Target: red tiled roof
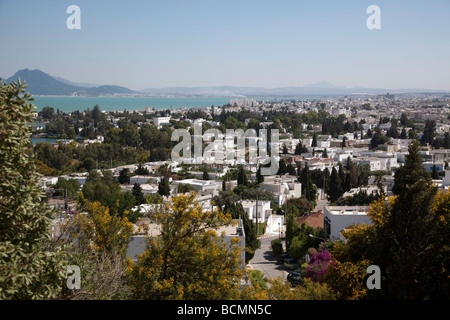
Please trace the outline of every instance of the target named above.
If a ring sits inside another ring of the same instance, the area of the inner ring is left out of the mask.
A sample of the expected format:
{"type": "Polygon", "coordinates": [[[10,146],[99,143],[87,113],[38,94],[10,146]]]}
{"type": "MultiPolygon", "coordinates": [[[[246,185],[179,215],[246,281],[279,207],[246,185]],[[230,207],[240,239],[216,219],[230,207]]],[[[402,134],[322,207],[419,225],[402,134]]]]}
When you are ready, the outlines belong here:
{"type": "Polygon", "coordinates": [[[323,213],[320,209],[319,211],[311,213],[311,214],[297,218],[296,220],[301,227],[301,223],[305,223],[310,226],[314,228],[323,228],[323,213]]]}

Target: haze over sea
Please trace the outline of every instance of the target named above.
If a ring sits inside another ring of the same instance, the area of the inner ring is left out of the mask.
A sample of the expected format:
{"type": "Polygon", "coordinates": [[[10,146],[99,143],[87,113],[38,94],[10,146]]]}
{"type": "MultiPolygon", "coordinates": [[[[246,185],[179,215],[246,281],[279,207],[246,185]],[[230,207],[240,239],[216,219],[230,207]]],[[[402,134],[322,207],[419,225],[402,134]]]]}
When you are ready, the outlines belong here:
{"type": "Polygon", "coordinates": [[[217,98],[207,97],[203,98],[199,97],[192,98],[164,97],[53,97],[35,96],[33,103],[37,108],[37,111],[41,111],[45,106],[53,107],[55,111],[58,109],[63,112],[83,111],[87,109],[92,109],[97,104],[101,110],[108,111],[121,111],[125,110],[129,111],[140,110],[146,107],[157,109],[169,109],[172,104],[173,109],[182,108],[208,107],[212,105],[217,106],[222,106],[228,104],[232,98],[228,97],[223,97],[217,98]]]}

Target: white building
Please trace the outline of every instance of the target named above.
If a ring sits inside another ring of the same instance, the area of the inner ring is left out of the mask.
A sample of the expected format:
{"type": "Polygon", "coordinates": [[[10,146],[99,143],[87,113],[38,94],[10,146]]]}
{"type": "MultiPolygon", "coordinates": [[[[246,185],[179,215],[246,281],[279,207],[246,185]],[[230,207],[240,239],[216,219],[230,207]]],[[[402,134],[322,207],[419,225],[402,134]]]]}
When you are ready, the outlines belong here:
{"type": "MultiPolygon", "coordinates": [[[[232,224],[220,227],[220,228],[214,231],[219,235],[224,234],[224,240],[229,244],[231,244],[232,239],[239,239],[239,242],[235,244],[241,248],[240,253],[240,266],[242,269],[245,268],[245,234],[242,222],[242,220],[233,220],[232,224]]],[[[138,234],[132,237],[128,245],[126,256],[128,258],[135,262],[138,260],[138,256],[142,254],[146,247],[146,237],[155,237],[161,235],[161,227],[155,223],[151,223],[146,226],[147,234],[138,234]]]]}
{"type": "Polygon", "coordinates": [[[324,206],[324,229],[327,235],[331,239],[343,239],[341,232],[345,229],[353,225],[358,224],[371,224],[371,220],[367,213],[368,207],[364,206],[324,206]]]}
{"type": "Polygon", "coordinates": [[[141,184],[147,184],[149,180],[152,181],[158,182],[160,181],[159,176],[156,180],[154,176],[146,175],[136,175],[131,177],[130,178],[130,184],[133,185],[136,183],[141,184]]]}
{"type": "Polygon", "coordinates": [[[222,181],[208,180],[188,179],[185,179],[181,180],[174,180],[171,185],[176,187],[180,184],[186,184],[191,186],[195,191],[204,195],[209,194],[213,195],[218,195],[220,190],[222,190],[222,181]]]}
{"type": "Polygon", "coordinates": [[[260,184],[261,190],[265,190],[271,192],[274,196],[276,201],[279,206],[283,204],[287,199],[293,198],[297,198],[301,197],[301,183],[297,182],[297,177],[291,176],[285,175],[287,176],[267,176],[264,178],[264,182],[260,184]]]}
{"type": "Polygon", "coordinates": [[[270,206],[270,201],[260,200],[258,200],[258,206],[256,206],[256,200],[242,200],[241,203],[245,212],[248,214],[249,219],[255,222],[256,222],[256,215],[258,215],[258,223],[262,223],[265,222],[272,213],[271,204],[270,206]]]}
{"type": "Polygon", "coordinates": [[[49,186],[51,185],[55,185],[58,181],[58,177],[42,177],[39,182],[42,188],[45,189],[49,186]]]}
{"type": "Polygon", "coordinates": [[[277,233],[282,231],[279,229],[283,229],[284,221],[284,216],[272,214],[272,211],[270,201],[258,200],[258,206],[256,206],[256,200],[242,200],[241,203],[245,211],[248,215],[249,219],[256,223],[256,213],[258,216],[258,223],[266,223],[266,233],[277,233]],[[256,212],[257,207],[258,211],[256,212]]]}
{"type": "Polygon", "coordinates": [[[442,181],[442,186],[445,188],[450,186],[450,169],[446,169],[448,170],[445,170],[445,175],[442,181]]]}
{"type": "Polygon", "coordinates": [[[161,128],[162,125],[166,125],[170,124],[171,117],[154,117],[153,120],[156,127],[161,128]]]}
{"type": "Polygon", "coordinates": [[[436,166],[436,169],[438,173],[444,171],[445,166],[444,162],[423,162],[423,166],[427,172],[432,172],[433,170],[433,166],[436,166]]]}

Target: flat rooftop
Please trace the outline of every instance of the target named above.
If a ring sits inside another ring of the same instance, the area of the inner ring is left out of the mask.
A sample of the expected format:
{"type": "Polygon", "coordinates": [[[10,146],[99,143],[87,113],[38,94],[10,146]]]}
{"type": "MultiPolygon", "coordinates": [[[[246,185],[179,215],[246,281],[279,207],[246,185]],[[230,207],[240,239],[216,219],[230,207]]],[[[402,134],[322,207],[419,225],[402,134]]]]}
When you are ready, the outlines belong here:
{"type": "Polygon", "coordinates": [[[369,208],[368,206],[328,206],[324,208],[330,213],[334,215],[367,215],[367,212],[369,208]]]}

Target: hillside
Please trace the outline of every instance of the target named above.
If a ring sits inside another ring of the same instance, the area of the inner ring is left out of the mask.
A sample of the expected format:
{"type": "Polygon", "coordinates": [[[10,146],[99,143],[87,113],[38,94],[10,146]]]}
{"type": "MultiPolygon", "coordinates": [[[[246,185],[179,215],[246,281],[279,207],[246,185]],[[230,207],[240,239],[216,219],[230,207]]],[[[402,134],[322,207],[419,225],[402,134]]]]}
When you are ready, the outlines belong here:
{"type": "Polygon", "coordinates": [[[28,85],[27,91],[34,95],[52,95],[67,96],[71,95],[86,96],[99,96],[104,95],[127,94],[133,94],[135,92],[127,88],[119,86],[109,85],[104,85],[90,88],[86,87],[72,85],[65,82],[60,81],[44,72],[37,70],[24,69],[18,71],[12,76],[4,80],[7,82],[17,81],[19,78],[27,83],[28,85]]]}

